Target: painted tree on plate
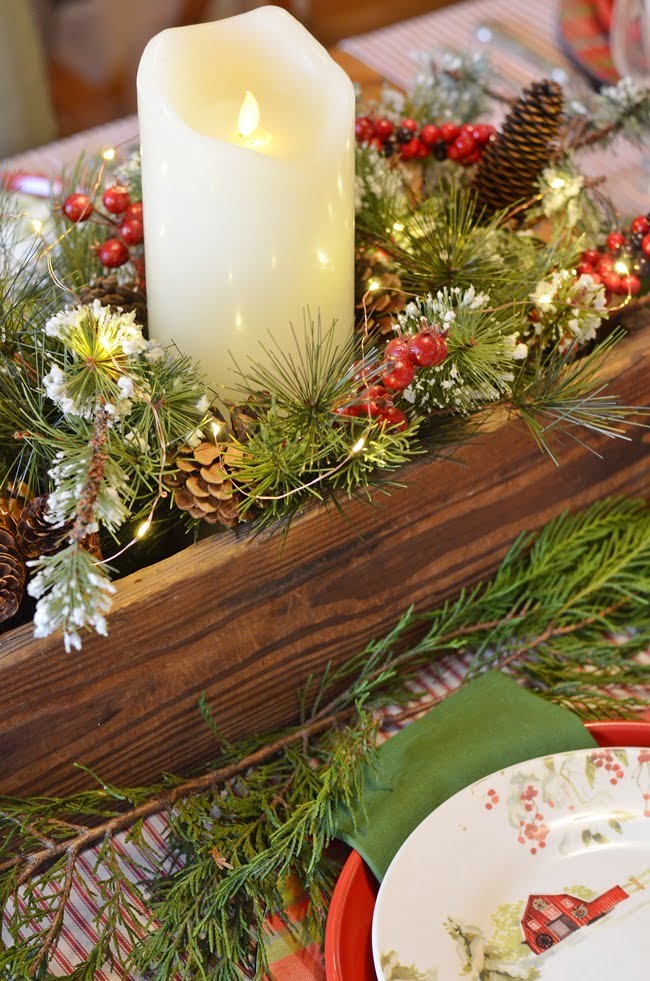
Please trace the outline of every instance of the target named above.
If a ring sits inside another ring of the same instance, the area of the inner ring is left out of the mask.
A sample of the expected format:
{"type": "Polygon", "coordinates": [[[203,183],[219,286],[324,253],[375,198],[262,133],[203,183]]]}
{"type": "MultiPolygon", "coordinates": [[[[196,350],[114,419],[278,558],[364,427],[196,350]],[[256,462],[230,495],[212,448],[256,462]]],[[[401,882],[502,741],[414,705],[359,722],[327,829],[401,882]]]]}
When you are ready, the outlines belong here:
{"type": "Polygon", "coordinates": [[[541,974],[536,967],[523,963],[510,963],[502,959],[500,951],[492,940],[487,939],[482,930],[476,926],[463,924],[449,917],[445,923],[446,930],[455,942],[461,966],[461,973],[479,981],[537,981],[541,974]]]}

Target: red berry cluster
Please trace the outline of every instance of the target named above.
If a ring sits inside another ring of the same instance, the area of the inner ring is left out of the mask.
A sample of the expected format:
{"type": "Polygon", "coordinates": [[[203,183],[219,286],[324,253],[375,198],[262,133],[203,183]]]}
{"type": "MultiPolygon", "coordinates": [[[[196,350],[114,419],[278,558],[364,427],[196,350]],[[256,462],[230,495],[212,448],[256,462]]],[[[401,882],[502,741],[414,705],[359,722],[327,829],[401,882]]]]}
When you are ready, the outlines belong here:
{"type": "Polygon", "coordinates": [[[610,783],[615,786],[619,780],[623,778],[624,774],[623,768],[612,753],[607,751],[596,751],[590,754],[590,758],[597,768],[604,768],[605,771],[611,773],[610,783]]]}
{"type": "Polygon", "coordinates": [[[418,369],[440,365],[447,357],[447,343],[439,325],[423,325],[421,330],[410,338],[396,337],[386,345],[384,363],[381,370],[381,382],[362,389],[354,403],[338,407],[335,411],[339,415],[350,417],[366,416],[379,422],[402,431],[408,427],[408,418],[403,410],[394,405],[393,394],[403,391],[411,384],[418,369]]]}
{"type": "Polygon", "coordinates": [[[543,813],[539,809],[541,803],[535,800],[539,795],[539,791],[529,784],[523,793],[519,796],[527,812],[535,812],[528,821],[524,818],[520,819],[518,842],[524,844],[531,843],[530,852],[535,855],[538,849],[546,848],[546,838],[549,832],[548,826],[542,823],[544,819],[543,813]]]}
{"type": "Polygon", "coordinates": [[[620,231],[611,232],[607,237],[605,250],[590,249],[583,253],[576,272],[590,274],[595,281],[603,284],[610,295],[636,296],[641,291],[641,281],[640,277],[650,272],[650,215],[638,215],[632,222],[626,235],[620,231]]]}
{"type": "Polygon", "coordinates": [[[385,117],[375,119],[369,116],[361,116],[356,119],[355,130],[357,142],[364,145],[371,145],[388,157],[397,155],[404,160],[424,159],[431,156],[440,161],[450,159],[464,166],[469,166],[478,162],[487,144],[495,138],[495,128],[487,124],[458,124],[446,122],[440,125],[428,124],[420,127],[416,120],[409,118],[404,119],[397,125],[385,117]]]}
{"type": "Polygon", "coordinates": [[[489,789],[487,792],[487,800],[484,806],[488,810],[492,810],[494,806],[498,804],[500,799],[495,789],[489,789]]]}
{"type": "Polygon", "coordinates": [[[88,195],[81,193],[74,193],[68,196],[62,206],[63,213],[70,222],[77,223],[85,222],[94,216],[94,220],[109,227],[113,233],[109,238],[94,247],[102,266],[109,268],[118,268],[130,260],[134,263],[139,276],[142,280],[144,269],[142,257],[135,249],[143,243],[144,237],[142,201],[132,201],[127,188],[117,184],[107,187],[102,196],[105,213],[98,210],[88,195]]]}

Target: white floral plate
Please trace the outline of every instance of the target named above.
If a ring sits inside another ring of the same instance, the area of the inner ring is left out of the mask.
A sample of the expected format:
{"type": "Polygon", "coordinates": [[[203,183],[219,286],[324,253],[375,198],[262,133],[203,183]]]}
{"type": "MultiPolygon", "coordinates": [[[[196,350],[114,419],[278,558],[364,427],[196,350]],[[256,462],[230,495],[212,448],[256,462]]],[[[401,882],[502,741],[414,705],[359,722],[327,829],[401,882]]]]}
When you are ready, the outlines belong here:
{"type": "Polygon", "coordinates": [[[650,977],[650,748],[607,748],[569,752],[521,763],[494,774],[461,791],[437,809],[417,827],[396,855],[380,887],[373,922],[373,953],[378,977],[387,981],[449,981],[458,979],[539,981],[647,981],[650,977]]]}

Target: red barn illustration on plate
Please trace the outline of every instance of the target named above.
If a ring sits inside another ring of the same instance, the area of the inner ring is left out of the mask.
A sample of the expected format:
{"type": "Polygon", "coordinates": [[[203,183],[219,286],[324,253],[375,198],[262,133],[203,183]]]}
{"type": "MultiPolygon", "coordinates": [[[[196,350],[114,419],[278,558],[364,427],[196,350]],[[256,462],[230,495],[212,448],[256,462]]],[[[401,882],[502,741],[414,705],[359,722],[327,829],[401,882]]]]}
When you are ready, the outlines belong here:
{"type": "Polygon", "coordinates": [[[616,885],[592,901],[586,901],[567,894],[549,895],[530,895],[521,923],[526,943],[535,954],[540,954],[554,946],[579,928],[589,925],[609,912],[618,904],[630,896],[622,887],[616,885]]]}

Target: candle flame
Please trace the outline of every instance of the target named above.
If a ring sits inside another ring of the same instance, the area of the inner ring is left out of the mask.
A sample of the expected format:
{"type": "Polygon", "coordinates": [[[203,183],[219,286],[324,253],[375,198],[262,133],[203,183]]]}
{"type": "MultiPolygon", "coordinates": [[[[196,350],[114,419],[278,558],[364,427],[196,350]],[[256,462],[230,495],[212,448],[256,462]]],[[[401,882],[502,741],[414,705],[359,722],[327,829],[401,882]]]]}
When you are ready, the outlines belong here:
{"type": "Polygon", "coordinates": [[[238,128],[239,134],[243,137],[248,137],[258,128],[260,117],[259,107],[257,101],[251,92],[247,89],[238,117],[238,128]]]}

